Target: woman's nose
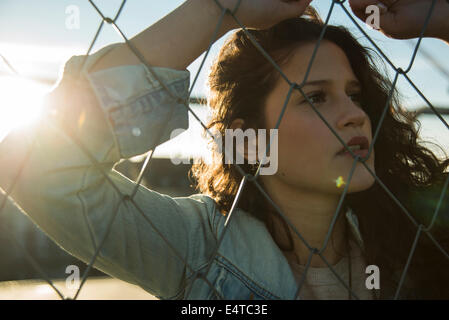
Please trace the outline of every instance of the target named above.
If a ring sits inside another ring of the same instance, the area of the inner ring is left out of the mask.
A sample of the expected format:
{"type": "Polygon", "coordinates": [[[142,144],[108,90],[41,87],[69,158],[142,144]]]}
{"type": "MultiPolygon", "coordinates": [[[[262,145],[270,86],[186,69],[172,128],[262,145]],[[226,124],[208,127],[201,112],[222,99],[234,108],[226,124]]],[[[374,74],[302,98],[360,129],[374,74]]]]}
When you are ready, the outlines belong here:
{"type": "Polygon", "coordinates": [[[341,108],[338,108],[340,112],[337,125],[339,129],[349,126],[363,126],[368,117],[364,110],[359,106],[352,101],[348,96],[347,99],[343,99],[342,103],[341,108]]]}

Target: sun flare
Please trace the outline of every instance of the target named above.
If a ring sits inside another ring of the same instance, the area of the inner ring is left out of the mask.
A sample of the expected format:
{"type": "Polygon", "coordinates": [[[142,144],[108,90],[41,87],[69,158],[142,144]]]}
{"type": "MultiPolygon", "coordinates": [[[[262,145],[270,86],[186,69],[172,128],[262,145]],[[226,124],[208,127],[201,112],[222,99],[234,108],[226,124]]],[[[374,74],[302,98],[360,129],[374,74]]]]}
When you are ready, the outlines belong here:
{"type": "Polygon", "coordinates": [[[46,92],[45,87],[33,81],[14,76],[8,76],[4,77],[0,77],[0,141],[13,129],[32,123],[38,119],[42,108],[43,99],[46,92]]]}
{"type": "Polygon", "coordinates": [[[339,188],[346,184],[346,182],[345,182],[343,177],[341,176],[339,176],[335,181],[337,189],[338,188],[339,188]]]}

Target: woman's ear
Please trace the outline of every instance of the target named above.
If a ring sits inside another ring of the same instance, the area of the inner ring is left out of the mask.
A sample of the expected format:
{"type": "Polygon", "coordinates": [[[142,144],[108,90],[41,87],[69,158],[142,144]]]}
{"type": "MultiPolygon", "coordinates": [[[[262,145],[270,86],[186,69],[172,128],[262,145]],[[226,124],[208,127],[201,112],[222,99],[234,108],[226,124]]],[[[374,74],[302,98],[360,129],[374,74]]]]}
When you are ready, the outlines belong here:
{"type": "MultiPolygon", "coordinates": [[[[237,139],[232,140],[238,142],[235,146],[236,153],[243,157],[246,161],[250,160],[250,163],[255,163],[257,160],[257,136],[255,130],[250,128],[245,128],[245,122],[242,118],[234,119],[229,128],[234,131],[238,129],[242,129],[242,133],[234,132],[233,135],[237,139]],[[237,138],[239,136],[240,134],[240,138],[237,138]]],[[[236,164],[240,164],[238,160],[236,164]]]]}

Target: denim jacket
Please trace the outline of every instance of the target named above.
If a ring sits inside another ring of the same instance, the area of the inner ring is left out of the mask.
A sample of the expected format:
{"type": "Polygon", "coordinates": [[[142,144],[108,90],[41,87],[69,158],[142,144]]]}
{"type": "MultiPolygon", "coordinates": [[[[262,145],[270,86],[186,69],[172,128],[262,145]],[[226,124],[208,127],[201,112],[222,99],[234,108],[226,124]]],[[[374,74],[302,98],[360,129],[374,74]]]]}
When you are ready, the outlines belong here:
{"type": "MultiPolygon", "coordinates": [[[[227,299],[294,299],[297,287],[290,265],[262,222],[239,208],[234,212],[226,234],[206,278],[195,278],[205,272],[224,227],[225,218],[219,211],[213,199],[203,194],[173,198],[139,186],[134,197],[137,208],[132,201],[122,201],[121,195],[131,195],[135,186],[134,182],[113,169],[120,160],[145,153],[170,138],[171,130],[188,127],[187,111],[181,100],[173,99],[143,64],[120,66],[94,72],[88,71],[100,58],[117,44],[112,44],[88,56],[72,56],[65,65],[62,77],[55,88],[47,95],[42,119],[39,123],[12,131],[0,144],[0,186],[4,191],[12,188],[11,197],[7,199],[6,210],[18,205],[53,241],[71,254],[88,264],[99,245],[103,246],[93,266],[112,276],[137,285],[161,299],[217,299],[216,293],[227,299]],[[83,153],[83,148],[88,149],[93,158],[83,153]],[[101,167],[107,174],[106,178],[96,166],[101,167]],[[74,135],[68,134],[64,128],[69,128],[74,135]],[[186,287],[193,285],[188,296],[186,287]],[[15,179],[20,170],[20,179],[15,179]],[[27,159],[21,171],[21,165],[27,159]],[[191,267],[186,267],[183,260],[191,267]]],[[[174,93],[183,100],[188,99],[190,71],[158,67],[152,68],[174,93]]],[[[355,234],[363,245],[357,226],[357,217],[349,212],[347,216],[355,234]]]]}

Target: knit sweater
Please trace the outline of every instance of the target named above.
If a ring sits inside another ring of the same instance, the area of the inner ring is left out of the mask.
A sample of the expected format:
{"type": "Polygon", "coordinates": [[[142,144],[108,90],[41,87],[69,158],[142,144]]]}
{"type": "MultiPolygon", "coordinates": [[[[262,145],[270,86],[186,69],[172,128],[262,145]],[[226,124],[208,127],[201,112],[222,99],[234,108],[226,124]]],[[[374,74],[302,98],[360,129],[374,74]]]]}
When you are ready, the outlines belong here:
{"type": "MultiPolygon", "coordinates": [[[[343,285],[328,267],[309,267],[306,275],[306,279],[300,291],[298,298],[306,300],[343,300],[348,299],[348,289],[343,285]]],[[[366,289],[365,282],[368,275],[365,272],[366,268],[366,264],[359,246],[354,241],[350,240],[351,256],[352,289],[360,300],[373,300],[373,290],[366,289]]],[[[349,285],[348,257],[345,256],[338,262],[332,266],[336,273],[342,278],[345,283],[349,285]]],[[[290,262],[297,282],[298,282],[304,272],[305,266],[290,262]]]]}

